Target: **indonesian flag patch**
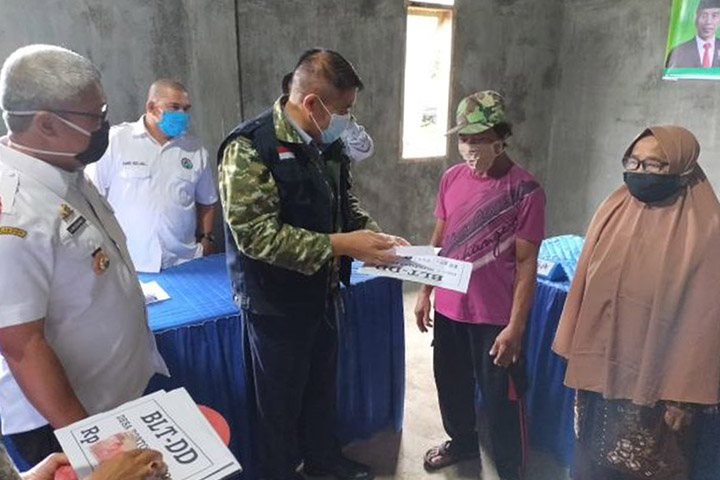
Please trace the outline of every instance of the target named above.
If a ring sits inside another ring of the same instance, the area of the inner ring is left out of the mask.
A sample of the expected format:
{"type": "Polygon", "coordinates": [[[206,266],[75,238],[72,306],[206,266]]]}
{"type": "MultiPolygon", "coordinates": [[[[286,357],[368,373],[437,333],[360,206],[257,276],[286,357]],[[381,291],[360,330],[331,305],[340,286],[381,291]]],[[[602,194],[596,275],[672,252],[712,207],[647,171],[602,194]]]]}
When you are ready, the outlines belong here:
{"type": "Polygon", "coordinates": [[[277,151],[279,156],[279,160],[284,161],[291,160],[296,158],[294,154],[287,148],[283,146],[278,146],[277,151]]]}

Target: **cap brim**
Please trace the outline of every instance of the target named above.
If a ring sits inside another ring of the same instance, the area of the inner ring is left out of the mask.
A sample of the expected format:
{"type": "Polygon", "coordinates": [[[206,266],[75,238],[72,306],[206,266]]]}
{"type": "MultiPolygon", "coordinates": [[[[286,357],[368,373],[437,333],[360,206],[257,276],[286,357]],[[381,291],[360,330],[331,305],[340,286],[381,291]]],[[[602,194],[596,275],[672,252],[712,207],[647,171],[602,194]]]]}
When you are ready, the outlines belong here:
{"type": "Polygon", "coordinates": [[[483,124],[461,124],[447,131],[445,135],[447,136],[455,134],[476,134],[484,132],[488,130],[493,127],[483,124]]]}

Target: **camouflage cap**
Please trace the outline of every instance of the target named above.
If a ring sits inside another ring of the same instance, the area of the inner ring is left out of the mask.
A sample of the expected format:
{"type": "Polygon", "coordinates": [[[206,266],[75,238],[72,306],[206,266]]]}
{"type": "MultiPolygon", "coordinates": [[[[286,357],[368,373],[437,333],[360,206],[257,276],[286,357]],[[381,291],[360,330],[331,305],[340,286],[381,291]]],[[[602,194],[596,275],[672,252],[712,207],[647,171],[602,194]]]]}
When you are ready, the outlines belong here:
{"type": "Polygon", "coordinates": [[[475,93],[465,98],[459,103],[456,114],[457,125],[446,133],[448,135],[457,133],[464,134],[472,134],[481,133],[497,125],[506,121],[505,108],[505,102],[503,96],[497,92],[489,90],[475,93]]]}

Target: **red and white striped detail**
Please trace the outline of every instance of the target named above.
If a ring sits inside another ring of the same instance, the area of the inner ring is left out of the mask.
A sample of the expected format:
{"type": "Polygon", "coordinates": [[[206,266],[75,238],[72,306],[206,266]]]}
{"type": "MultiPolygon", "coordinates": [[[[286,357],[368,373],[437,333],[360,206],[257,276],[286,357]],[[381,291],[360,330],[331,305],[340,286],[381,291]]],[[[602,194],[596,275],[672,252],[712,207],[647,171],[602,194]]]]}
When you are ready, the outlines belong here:
{"type": "Polygon", "coordinates": [[[286,147],[282,146],[278,146],[277,150],[279,158],[280,161],[284,161],[294,159],[296,158],[294,154],[286,147]]]}
{"type": "Polygon", "coordinates": [[[520,479],[525,477],[528,460],[529,448],[529,431],[524,403],[517,390],[511,376],[508,379],[508,396],[510,401],[517,403],[519,419],[521,448],[522,456],[522,462],[518,473],[520,479]]]}

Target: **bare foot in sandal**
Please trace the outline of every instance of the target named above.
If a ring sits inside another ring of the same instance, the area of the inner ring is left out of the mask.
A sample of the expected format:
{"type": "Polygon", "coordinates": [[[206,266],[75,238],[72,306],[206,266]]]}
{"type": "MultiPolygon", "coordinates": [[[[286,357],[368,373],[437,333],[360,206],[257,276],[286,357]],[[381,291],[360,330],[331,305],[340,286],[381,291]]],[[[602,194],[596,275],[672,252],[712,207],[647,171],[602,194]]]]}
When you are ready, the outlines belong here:
{"type": "Polygon", "coordinates": [[[439,445],[432,448],[427,451],[424,457],[424,466],[427,471],[435,471],[462,461],[479,457],[479,453],[477,450],[469,451],[456,451],[451,440],[448,440],[439,445]]]}

